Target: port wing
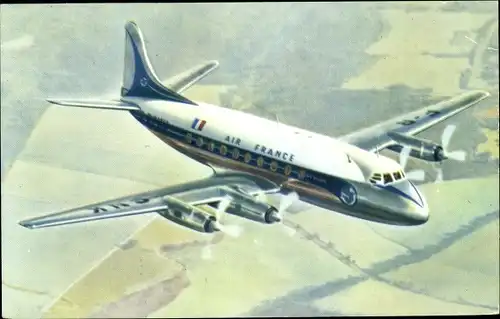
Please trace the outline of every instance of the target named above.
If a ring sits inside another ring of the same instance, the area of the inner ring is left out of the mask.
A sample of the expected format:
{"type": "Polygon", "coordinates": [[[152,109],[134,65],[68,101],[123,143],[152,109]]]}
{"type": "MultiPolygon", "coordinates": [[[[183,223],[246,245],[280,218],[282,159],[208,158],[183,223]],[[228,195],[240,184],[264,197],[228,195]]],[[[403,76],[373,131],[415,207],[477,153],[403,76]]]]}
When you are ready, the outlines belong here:
{"type": "Polygon", "coordinates": [[[233,186],[246,193],[254,196],[260,193],[275,193],[280,190],[277,185],[266,180],[249,174],[227,173],[212,176],[208,178],[151,191],[93,204],[57,213],[29,219],[19,222],[20,225],[30,229],[41,228],[112,218],[158,212],[169,209],[169,202],[168,198],[172,197],[186,204],[194,206],[217,203],[225,198],[223,186],[233,186]]]}
{"type": "Polygon", "coordinates": [[[389,120],[342,137],[340,139],[363,149],[374,152],[397,144],[389,135],[392,132],[410,136],[416,135],[453,116],[476,104],[490,95],[484,91],[472,91],[421,109],[389,120]]]}

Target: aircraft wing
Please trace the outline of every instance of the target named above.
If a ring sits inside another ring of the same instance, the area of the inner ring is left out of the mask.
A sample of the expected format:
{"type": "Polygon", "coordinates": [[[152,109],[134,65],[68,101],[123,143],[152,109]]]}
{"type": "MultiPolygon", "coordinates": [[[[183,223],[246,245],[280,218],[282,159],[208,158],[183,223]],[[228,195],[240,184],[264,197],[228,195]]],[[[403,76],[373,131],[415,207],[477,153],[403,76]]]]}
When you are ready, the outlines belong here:
{"type": "Polygon", "coordinates": [[[103,219],[158,212],[167,210],[173,205],[196,206],[217,203],[225,198],[224,187],[231,186],[249,196],[253,196],[263,193],[269,194],[279,192],[279,186],[265,179],[247,174],[230,172],[214,175],[208,178],[151,191],[93,204],[57,213],[29,219],[19,222],[20,225],[30,229],[48,227],[103,219]]]}
{"type": "Polygon", "coordinates": [[[181,93],[209,74],[219,66],[219,62],[214,60],[215,61],[209,61],[196,66],[186,71],[172,77],[162,83],[169,88],[177,93],[181,93]]]}
{"type": "Polygon", "coordinates": [[[407,114],[400,116],[342,137],[340,139],[363,149],[374,152],[397,144],[390,136],[391,133],[397,133],[409,136],[412,136],[422,132],[435,125],[457,114],[474,105],[491,94],[487,92],[478,90],[465,93],[452,98],[407,114]]]}

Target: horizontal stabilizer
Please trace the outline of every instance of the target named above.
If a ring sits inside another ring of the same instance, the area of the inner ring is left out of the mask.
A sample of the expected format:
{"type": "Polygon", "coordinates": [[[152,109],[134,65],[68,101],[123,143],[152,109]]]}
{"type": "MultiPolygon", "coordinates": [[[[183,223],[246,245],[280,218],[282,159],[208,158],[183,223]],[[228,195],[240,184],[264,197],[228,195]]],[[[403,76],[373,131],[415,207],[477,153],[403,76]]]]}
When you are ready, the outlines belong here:
{"type": "Polygon", "coordinates": [[[180,93],[184,91],[202,79],[214,70],[219,66],[219,62],[214,60],[213,61],[209,61],[196,66],[186,71],[171,78],[164,82],[165,85],[175,92],[180,93]]]}
{"type": "Polygon", "coordinates": [[[125,110],[129,111],[134,110],[140,110],[140,108],[135,104],[118,100],[68,100],[48,99],[47,101],[53,104],[64,106],[74,107],[93,108],[101,109],[118,110],[125,110]]]}

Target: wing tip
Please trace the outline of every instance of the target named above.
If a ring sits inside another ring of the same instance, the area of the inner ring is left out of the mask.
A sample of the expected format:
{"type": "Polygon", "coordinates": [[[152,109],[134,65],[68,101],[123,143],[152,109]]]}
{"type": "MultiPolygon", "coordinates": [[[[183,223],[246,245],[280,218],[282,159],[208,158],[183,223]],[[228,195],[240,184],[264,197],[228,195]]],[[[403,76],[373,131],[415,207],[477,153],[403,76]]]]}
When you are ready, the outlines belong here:
{"type": "Polygon", "coordinates": [[[474,90],[470,92],[468,92],[466,93],[463,100],[469,102],[470,105],[476,104],[485,99],[492,95],[491,94],[489,91],[483,90],[474,90]]]}
{"type": "Polygon", "coordinates": [[[475,90],[471,93],[475,94],[474,93],[478,95],[481,95],[482,98],[485,98],[491,95],[492,94],[488,91],[484,90],[475,90]]]}
{"type": "Polygon", "coordinates": [[[50,99],[46,99],[46,101],[52,104],[61,105],[60,102],[56,101],[58,100],[50,99]]]}
{"type": "Polygon", "coordinates": [[[25,221],[20,221],[18,224],[23,227],[29,229],[37,228],[28,220],[23,220],[25,221]]]}

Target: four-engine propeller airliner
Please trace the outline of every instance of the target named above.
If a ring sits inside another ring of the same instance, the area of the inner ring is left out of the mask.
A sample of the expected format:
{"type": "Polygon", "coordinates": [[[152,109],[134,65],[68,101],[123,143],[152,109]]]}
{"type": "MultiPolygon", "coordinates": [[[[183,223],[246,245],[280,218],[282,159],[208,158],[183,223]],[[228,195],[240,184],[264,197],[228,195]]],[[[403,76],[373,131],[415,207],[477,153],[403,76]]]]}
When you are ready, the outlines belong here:
{"type": "Polygon", "coordinates": [[[429,208],[423,195],[410,180],[411,174],[403,171],[408,156],[431,162],[440,162],[446,159],[465,160],[465,153],[461,151],[448,152],[447,145],[455,128],[452,124],[444,130],[442,144],[414,137],[419,133],[468,108],[490,95],[483,91],[472,91],[379,124],[339,138],[333,138],[226,108],[191,100],[180,94],[219,66],[217,61],[209,61],[177,76],[166,85],[159,80],[150,63],[141,31],[133,21],[125,24],[125,62],[120,100],[81,100],[49,99],[50,103],[67,106],[127,111],[145,127],[169,146],[189,157],[212,168],[214,172],[210,177],[187,183],[94,204],[58,213],[21,221],[20,225],[30,228],[37,228],[140,214],[157,213],[170,220],[192,229],[208,233],[220,230],[225,226],[218,219],[221,208],[239,216],[264,223],[280,222],[285,207],[280,210],[260,199],[260,194],[281,194],[336,212],[371,221],[399,225],[421,225],[429,219],[429,208]],[[401,154],[401,163],[377,153],[386,147],[401,154]]]}

